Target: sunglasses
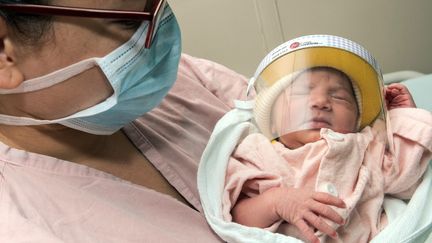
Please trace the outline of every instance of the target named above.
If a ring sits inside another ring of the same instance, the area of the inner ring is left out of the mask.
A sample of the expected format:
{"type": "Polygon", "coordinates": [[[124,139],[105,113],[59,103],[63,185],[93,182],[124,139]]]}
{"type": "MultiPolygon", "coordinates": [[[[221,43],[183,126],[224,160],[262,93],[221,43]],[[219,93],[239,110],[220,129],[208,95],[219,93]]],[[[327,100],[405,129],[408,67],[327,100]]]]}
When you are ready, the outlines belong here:
{"type": "Polygon", "coordinates": [[[144,11],[109,10],[101,9],[87,8],[47,5],[25,4],[0,4],[0,9],[8,10],[13,12],[37,15],[48,15],[67,16],[80,17],[103,18],[137,20],[144,20],[149,21],[149,26],[145,42],[145,49],[150,47],[155,36],[157,26],[158,26],[164,9],[167,2],[166,0],[155,0],[153,1],[147,1],[144,11]]]}

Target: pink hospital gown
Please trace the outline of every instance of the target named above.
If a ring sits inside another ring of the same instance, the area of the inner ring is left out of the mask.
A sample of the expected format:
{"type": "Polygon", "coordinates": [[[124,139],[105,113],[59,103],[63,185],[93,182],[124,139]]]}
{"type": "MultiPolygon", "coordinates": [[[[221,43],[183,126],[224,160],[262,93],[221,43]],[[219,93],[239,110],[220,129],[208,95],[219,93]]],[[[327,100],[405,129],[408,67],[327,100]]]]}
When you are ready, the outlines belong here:
{"type": "MultiPolygon", "coordinates": [[[[327,242],[367,242],[377,234],[386,225],[385,214],[382,207],[384,195],[389,195],[403,199],[409,199],[419,183],[431,157],[432,147],[432,114],[428,111],[412,108],[401,108],[389,111],[393,134],[394,150],[393,154],[386,153],[384,144],[378,142],[373,129],[368,126],[359,133],[341,134],[328,129],[321,129],[321,139],[316,142],[307,144],[297,149],[292,150],[285,147],[280,143],[272,143],[261,134],[254,134],[247,137],[238,145],[229,162],[227,170],[223,200],[224,219],[231,221],[230,211],[242,192],[251,198],[273,187],[284,187],[307,188],[336,195],[343,199],[348,208],[336,210],[346,219],[346,224],[338,228],[339,240],[327,237],[327,242]]],[[[294,227],[286,223],[278,222],[268,229],[283,232],[287,230],[296,234],[294,227]]]]}
{"type": "Polygon", "coordinates": [[[38,242],[43,243],[96,243],[193,242],[221,242],[220,238],[213,233],[201,212],[196,182],[196,175],[200,156],[205,147],[214,125],[223,114],[232,108],[232,100],[240,98],[246,88],[247,80],[242,76],[218,64],[205,60],[182,55],[177,81],[172,89],[160,106],[128,125],[123,130],[143,154],[193,207],[190,207],[171,197],[100,171],[68,161],[12,148],[0,142],[0,243],[38,242]]]}

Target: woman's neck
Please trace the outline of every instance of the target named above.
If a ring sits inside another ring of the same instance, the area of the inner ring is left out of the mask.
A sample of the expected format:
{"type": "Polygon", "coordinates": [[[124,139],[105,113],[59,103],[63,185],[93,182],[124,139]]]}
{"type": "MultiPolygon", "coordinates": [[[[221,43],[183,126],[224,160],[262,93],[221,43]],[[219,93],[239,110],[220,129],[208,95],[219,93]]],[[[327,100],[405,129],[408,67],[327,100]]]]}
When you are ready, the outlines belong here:
{"type": "Polygon", "coordinates": [[[186,204],[189,205],[186,201],[166,180],[160,173],[142,154],[132,143],[124,133],[120,131],[108,136],[94,135],[86,133],[56,124],[51,125],[29,126],[10,126],[0,125],[0,141],[11,147],[49,156],[64,160],[73,162],[91,167],[111,174],[118,177],[172,196],[186,204]]]}
{"type": "Polygon", "coordinates": [[[53,124],[49,125],[27,126],[16,126],[0,125],[0,141],[11,147],[24,150],[35,153],[42,154],[66,160],[74,161],[78,159],[82,154],[93,153],[102,148],[109,136],[99,136],[86,133],[76,130],[57,124],[53,124]]]}

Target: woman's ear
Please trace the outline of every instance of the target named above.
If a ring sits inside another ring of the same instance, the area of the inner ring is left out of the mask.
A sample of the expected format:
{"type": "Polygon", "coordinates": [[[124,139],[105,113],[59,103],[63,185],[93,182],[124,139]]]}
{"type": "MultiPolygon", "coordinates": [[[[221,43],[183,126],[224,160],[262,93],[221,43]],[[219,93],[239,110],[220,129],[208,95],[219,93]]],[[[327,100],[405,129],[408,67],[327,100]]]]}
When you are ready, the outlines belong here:
{"type": "Polygon", "coordinates": [[[17,60],[15,54],[15,49],[14,44],[11,40],[9,34],[8,36],[8,31],[6,23],[3,19],[0,19],[0,89],[10,89],[15,88],[21,84],[24,80],[23,74],[20,69],[16,66],[17,60]]]}

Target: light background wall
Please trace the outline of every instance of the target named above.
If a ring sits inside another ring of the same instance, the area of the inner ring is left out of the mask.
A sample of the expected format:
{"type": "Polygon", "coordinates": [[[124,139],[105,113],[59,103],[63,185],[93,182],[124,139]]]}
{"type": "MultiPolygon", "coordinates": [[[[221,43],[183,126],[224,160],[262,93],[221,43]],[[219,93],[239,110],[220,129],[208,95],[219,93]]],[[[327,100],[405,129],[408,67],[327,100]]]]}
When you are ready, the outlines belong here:
{"type": "Polygon", "coordinates": [[[287,40],[306,34],[331,34],[345,37],[361,44],[373,54],[380,64],[384,73],[402,70],[412,70],[425,73],[432,73],[432,0],[271,0],[169,0],[181,26],[183,38],[183,51],[192,55],[213,60],[231,68],[247,76],[252,76],[258,64],[268,51],[287,40]]]}

